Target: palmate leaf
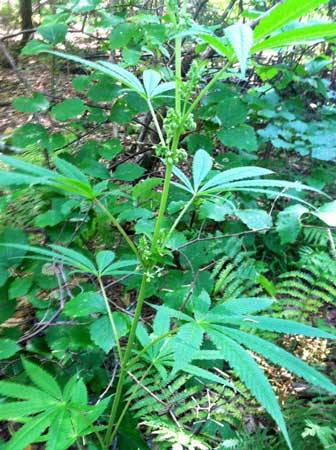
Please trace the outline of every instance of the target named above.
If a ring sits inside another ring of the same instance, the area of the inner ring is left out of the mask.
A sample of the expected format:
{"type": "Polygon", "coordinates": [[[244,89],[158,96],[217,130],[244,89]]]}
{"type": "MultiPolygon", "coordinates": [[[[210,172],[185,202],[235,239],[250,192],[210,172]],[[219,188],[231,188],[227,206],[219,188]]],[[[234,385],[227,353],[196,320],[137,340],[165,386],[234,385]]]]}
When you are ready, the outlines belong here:
{"type": "Polygon", "coordinates": [[[219,332],[208,328],[208,333],[211,340],[227,361],[253,395],[260,403],[276,422],[284,437],[290,449],[292,449],[285,422],[283,417],[277,400],[273,390],[269,382],[260,368],[253,358],[238,344],[233,340],[219,332]]]}
{"type": "Polygon", "coordinates": [[[27,360],[22,359],[23,366],[27,374],[33,383],[40,389],[56,399],[62,399],[62,392],[58,384],[52,376],[47,372],[37,365],[27,360]]]}
{"type": "Polygon", "coordinates": [[[237,315],[246,314],[253,314],[264,310],[268,308],[273,304],[273,300],[268,298],[255,297],[250,297],[248,298],[243,298],[231,299],[227,300],[223,303],[213,308],[210,313],[215,314],[221,315],[233,314],[237,315]]]}
{"type": "Polygon", "coordinates": [[[331,339],[335,339],[335,336],[329,333],[319,329],[293,321],[262,316],[226,316],[216,315],[216,317],[212,316],[210,322],[219,324],[217,323],[236,325],[248,328],[259,329],[278,333],[291,334],[295,334],[304,336],[331,339]]]}
{"type": "Polygon", "coordinates": [[[221,327],[221,331],[241,344],[253,351],[259,354],[273,363],[285,368],[302,378],[306,379],[310,384],[321,387],[326,390],[332,393],[336,394],[336,386],[326,377],[300,359],[292,355],[283,349],[270,342],[253,335],[243,332],[239,330],[225,327],[221,327]]]}
{"type": "Polygon", "coordinates": [[[225,28],[225,34],[232,46],[234,50],[240,65],[242,77],[245,77],[246,69],[246,65],[247,61],[253,41],[253,33],[251,27],[247,24],[242,23],[238,23],[225,28]]]}
{"type": "Polygon", "coordinates": [[[260,42],[261,39],[270,34],[278,30],[293,21],[312,11],[321,5],[327,2],[327,0],[285,0],[284,2],[280,2],[276,7],[269,12],[266,12],[254,30],[254,42],[260,42]]]}
{"type": "Polygon", "coordinates": [[[274,172],[270,170],[254,166],[244,166],[227,170],[220,173],[211,178],[209,181],[204,184],[200,191],[204,191],[230,182],[242,180],[261,176],[273,174],[274,172]]]}
{"type": "Polygon", "coordinates": [[[17,170],[13,172],[5,171],[0,171],[0,186],[6,187],[20,185],[29,185],[38,184],[42,186],[45,185],[55,189],[82,196],[91,200],[95,198],[95,194],[93,189],[85,175],[81,171],[71,164],[58,158],[55,159],[56,166],[60,169],[61,174],[30,163],[28,163],[19,159],[5,156],[0,156],[0,160],[17,170]]]}
{"type": "Polygon", "coordinates": [[[52,409],[42,413],[36,416],[31,420],[24,425],[16,432],[12,438],[6,445],[6,450],[23,450],[27,448],[27,446],[37,440],[42,433],[48,428],[53,421],[56,414],[56,410],[52,409]]]}
{"type": "Polygon", "coordinates": [[[19,399],[23,400],[42,401],[46,401],[46,400],[54,402],[56,399],[44,391],[41,390],[34,387],[21,385],[16,383],[5,381],[0,381],[0,394],[1,394],[7,397],[19,399]]]}
{"type": "Polygon", "coordinates": [[[193,358],[196,352],[200,349],[203,339],[204,330],[199,326],[195,323],[191,322],[183,325],[178,332],[175,337],[174,342],[174,364],[173,373],[185,367],[193,358]]]}
{"type": "Polygon", "coordinates": [[[213,164],[212,159],[208,153],[204,150],[200,149],[196,153],[193,159],[192,170],[194,186],[194,191],[198,192],[197,191],[201,183],[207,175],[211,169],[213,164]]]}
{"type": "Polygon", "coordinates": [[[89,259],[77,252],[73,250],[63,247],[56,245],[49,245],[54,250],[43,249],[45,248],[36,247],[28,245],[14,244],[3,244],[10,248],[15,248],[23,250],[39,255],[35,257],[25,255],[26,258],[34,259],[38,259],[47,261],[51,260],[56,263],[63,264],[73,267],[79,272],[90,273],[96,275],[98,274],[97,270],[94,265],[89,259]]]}
{"type": "Polygon", "coordinates": [[[323,24],[307,26],[297,28],[287,31],[281,33],[277,35],[271,37],[267,39],[261,43],[256,45],[252,47],[251,52],[254,53],[264,50],[269,49],[280,48],[291,45],[296,45],[308,43],[310,41],[322,40],[336,36],[336,23],[329,23],[327,24],[323,24]]]}
{"type": "Polygon", "coordinates": [[[76,56],[63,53],[55,51],[47,51],[47,53],[50,53],[65,59],[73,61],[85,66],[89,67],[97,71],[104,73],[109,76],[119,81],[127,87],[131,89],[136,92],[143,97],[146,97],[146,93],[143,86],[137,78],[130,72],[124,69],[118,65],[114,64],[104,61],[93,62],[76,56]]]}
{"type": "Polygon", "coordinates": [[[48,435],[47,440],[46,450],[63,450],[68,449],[71,445],[76,439],[76,434],[74,433],[71,414],[63,407],[61,410],[57,412],[50,426],[48,435]]]}
{"type": "Polygon", "coordinates": [[[0,413],[0,421],[5,420],[14,420],[19,422],[23,420],[27,416],[31,414],[35,414],[44,411],[51,406],[46,400],[28,400],[30,401],[13,402],[1,404],[0,413]]]}

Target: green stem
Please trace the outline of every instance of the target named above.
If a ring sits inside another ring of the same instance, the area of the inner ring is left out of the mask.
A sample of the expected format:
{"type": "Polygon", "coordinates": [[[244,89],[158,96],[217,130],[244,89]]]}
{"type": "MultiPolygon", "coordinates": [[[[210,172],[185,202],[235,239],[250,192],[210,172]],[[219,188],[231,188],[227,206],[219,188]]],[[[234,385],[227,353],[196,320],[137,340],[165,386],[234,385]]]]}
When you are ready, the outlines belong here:
{"type": "Polygon", "coordinates": [[[147,102],[156,128],[157,132],[159,136],[160,142],[163,147],[167,146],[166,145],[165,139],[164,139],[160,125],[157,118],[156,114],[152,105],[151,100],[150,102],[149,98],[147,102]]]}
{"type": "Polygon", "coordinates": [[[192,113],[202,99],[213,86],[224,74],[227,70],[228,68],[231,64],[231,60],[229,60],[226,64],[212,79],[200,92],[187,111],[183,117],[187,117],[190,113],[192,113]]]}
{"type": "Polygon", "coordinates": [[[167,164],[166,169],[164,184],[163,191],[162,190],[160,205],[158,215],[155,226],[151,249],[153,253],[156,248],[158,240],[160,235],[160,232],[165,211],[167,203],[170,185],[171,175],[172,177],[173,164],[167,164]]]}
{"type": "Polygon", "coordinates": [[[168,233],[166,237],[162,246],[164,247],[164,246],[169,239],[171,235],[184,215],[193,202],[195,198],[195,195],[193,195],[189,201],[185,204],[184,208],[183,208],[173,224],[168,233]]]}
{"type": "Polygon", "coordinates": [[[137,327],[140,317],[145,297],[145,291],[147,283],[147,279],[146,274],[143,274],[142,280],[138,296],[137,303],[132,323],[126,348],[123,360],[121,362],[121,367],[120,374],[112,407],[108,423],[106,437],[106,444],[109,446],[112,442],[111,437],[113,432],[115,434],[118,428],[115,426],[114,432],[113,428],[120,403],[124,385],[125,378],[127,373],[127,364],[130,357],[135,337],[137,327]]]}
{"type": "Polygon", "coordinates": [[[112,313],[106,293],[102,280],[99,276],[98,278],[99,286],[104,299],[107,312],[108,316],[111,326],[116,344],[119,358],[120,361],[122,361],[123,357],[116,326],[113,317],[112,313]]]}
{"type": "MultiPolygon", "coordinates": [[[[111,445],[113,441],[122,421],[128,409],[130,404],[134,398],[140,387],[139,384],[138,386],[131,395],[127,401],[123,409],[120,414],[115,426],[114,430],[111,435],[110,439],[111,445]]],[[[144,373],[139,381],[141,384],[143,381],[146,377],[152,367],[152,363],[144,372],[144,373]]]]}
{"type": "Polygon", "coordinates": [[[117,229],[123,237],[139,261],[141,262],[141,258],[139,254],[137,249],[132,241],[129,237],[126,232],[117,220],[103,204],[97,199],[95,199],[95,202],[110,220],[111,222],[117,229]]]}

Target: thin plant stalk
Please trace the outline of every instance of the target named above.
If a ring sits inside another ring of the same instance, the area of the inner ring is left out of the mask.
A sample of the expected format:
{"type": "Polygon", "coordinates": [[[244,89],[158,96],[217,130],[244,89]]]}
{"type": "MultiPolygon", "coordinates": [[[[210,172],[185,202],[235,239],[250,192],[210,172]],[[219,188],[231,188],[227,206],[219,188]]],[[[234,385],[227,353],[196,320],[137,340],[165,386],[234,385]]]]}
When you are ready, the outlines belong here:
{"type": "Polygon", "coordinates": [[[131,239],[129,237],[126,232],[116,219],[100,200],[96,199],[95,198],[95,202],[98,207],[102,210],[109,219],[111,222],[117,229],[123,237],[128,245],[139,261],[141,261],[141,257],[135,245],[131,239]]]}
{"type": "Polygon", "coordinates": [[[145,297],[145,291],[147,283],[147,275],[143,274],[142,280],[138,296],[137,303],[131,327],[125,352],[123,359],[121,362],[121,366],[119,378],[116,390],[108,423],[106,435],[106,444],[111,445],[112,441],[111,437],[113,432],[118,429],[117,427],[113,428],[119,407],[123,390],[125,379],[127,372],[127,364],[130,357],[134,342],[135,338],[136,330],[140,318],[145,297]]]}
{"type": "Polygon", "coordinates": [[[100,288],[105,304],[105,305],[110,323],[113,332],[115,343],[116,341],[117,350],[120,362],[121,360],[122,362],[123,356],[120,344],[117,330],[113,317],[112,313],[107,296],[103,282],[101,278],[102,277],[98,277],[98,281],[100,288]]]}

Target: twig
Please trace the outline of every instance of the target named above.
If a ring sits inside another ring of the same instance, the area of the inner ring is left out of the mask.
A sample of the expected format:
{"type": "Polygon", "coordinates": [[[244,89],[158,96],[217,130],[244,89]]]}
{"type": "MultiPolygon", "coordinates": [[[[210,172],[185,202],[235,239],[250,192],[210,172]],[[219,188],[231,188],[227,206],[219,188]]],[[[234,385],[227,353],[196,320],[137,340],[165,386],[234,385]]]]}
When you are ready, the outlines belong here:
{"type": "Polygon", "coordinates": [[[336,260],[336,248],[334,239],[332,235],[331,229],[329,228],[327,228],[327,232],[330,245],[330,249],[332,258],[336,260]]]}
{"type": "Polygon", "coordinates": [[[100,403],[110,389],[114,382],[118,368],[119,368],[119,363],[116,359],[115,364],[111,378],[107,386],[100,396],[99,396],[97,401],[96,404],[100,403]]]}

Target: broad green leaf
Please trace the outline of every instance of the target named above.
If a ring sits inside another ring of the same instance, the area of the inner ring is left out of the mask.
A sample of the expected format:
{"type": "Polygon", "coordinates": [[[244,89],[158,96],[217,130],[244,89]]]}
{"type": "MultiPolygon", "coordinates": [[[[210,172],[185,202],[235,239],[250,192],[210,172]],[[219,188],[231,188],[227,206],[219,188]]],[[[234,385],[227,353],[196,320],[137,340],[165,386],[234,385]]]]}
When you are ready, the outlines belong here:
{"type": "Polygon", "coordinates": [[[268,308],[273,304],[273,300],[266,298],[251,297],[249,298],[243,298],[231,299],[227,300],[223,303],[214,307],[210,312],[210,314],[224,315],[228,313],[236,315],[247,314],[251,314],[259,312],[264,310],[268,308]]]}
{"type": "Polygon", "coordinates": [[[46,228],[44,227],[50,226],[52,227],[58,224],[64,220],[64,217],[60,211],[56,210],[51,210],[39,215],[35,218],[34,225],[37,227],[46,228]]]}
{"type": "Polygon", "coordinates": [[[230,214],[230,215],[234,213],[234,209],[232,206],[231,202],[225,201],[224,202],[220,199],[216,199],[213,201],[203,201],[199,209],[199,218],[201,219],[208,218],[213,220],[219,222],[223,221],[226,216],[230,214]]]}
{"type": "Polygon", "coordinates": [[[49,102],[47,98],[43,95],[37,92],[33,92],[32,97],[16,97],[12,102],[12,106],[18,111],[25,113],[31,113],[42,112],[46,111],[49,107],[49,102]]]}
{"type": "Polygon", "coordinates": [[[39,40],[33,40],[29,41],[22,50],[21,53],[23,55],[35,55],[49,50],[50,48],[49,44],[46,43],[39,40]]]}
{"type": "Polygon", "coordinates": [[[81,115],[85,112],[86,108],[85,104],[81,99],[77,98],[71,98],[63,101],[55,106],[51,109],[51,115],[53,115],[56,120],[61,121],[66,121],[70,119],[76,118],[76,117],[81,115]]]}
{"type": "Polygon", "coordinates": [[[259,230],[272,227],[272,217],[265,211],[258,209],[249,209],[247,210],[237,210],[233,213],[250,229],[259,230]]]}
{"type": "Polygon", "coordinates": [[[137,50],[134,48],[125,47],[122,51],[122,55],[123,59],[127,65],[137,65],[141,57],[141,51],[137,50]]]}
{"type": "Polygon", "coordinates": [[[201,345],[203,341],[203,335],[204,331],[201,327],[194,323],[187,323],[182,326],[176,335],[174,341],[174,367],[173,371],[176,372],[179,370],[184,368],[193,358],[196,352],[199,351],[201,345]]]}
{"type": "Polygon", "coordinates": [[[20,350],[20,346],[16,344],[15,340],[5,338],[4,339],[0,339],[0,360],[9,358],[15,354],[20,350]]]}
{"type": "Polygon", "coordinates": [[[99,154],[105,159],[109,161],[112,160],[119,154],[123,151],[123,147],[120,140],[116,138],[114,138],[104,142],[98,149],[99,154]]]}
{"type": "Polygon", "coordinates": [[[133,37],[135,30],[136,30],[134,24],[128,23],[121,23],[114,27],[111,33],[109,39],[110,43],[110,47],[113,51],[119,48],[124,47],[128,44],[133,37]]]}
{"type": "Polygon", "coordinates": [[[37,145],[43,147],[48,137],[47,130],[40,124],[29,123],[17,128],[12,135],[12,145],[19,148],[24,148],[30,145],[37,145]]]}
{"type": "Polygon", "coordinates": [[[211,169],[213,164],[212,159],[208,153],[204,150],[200,149],[196,153],[193,158],[192,171],[194,186],[194,190],[197,191],[201,183],[205,178],[211,169]]]}
{"type": "Polygon", "coordinates": [[[78,92],[80,93],[86,90],[89,86],[92,80],[91,76],[85,75],[80,75],[72,79],[71,84],[74,89],[78,92]]]}
{"type": "Polygon", "coordinates": [[[22,359],[23,366],[27,374],[34,384],[40,389],[55,398],[60,399],[62,398],[62,393],[60,388],[58,384],[54,378],[46,371],[39,366],[25,359],[22,359]]]}
{"type": "Polygon", "coordinates": [[[6,445],[6,450],[25,450],[29,444],[34,442],[51,424],[55,415],[55,411],[53,410],[51,411],[44,412],[36,416],[31,420],[21,427],[14,435],[10,441],[6,445]]]}
{"type": "Polygon", "coordinates": [[[281,240],[281,244],[292,243],[296,240],[301,228],[301,216],[310,211],[302,205],[298,204],[290,206],[279,212],[277,219],[277,230],[279,234],[281,240]]]}
{"type": "Polygon", "coordinates": [[[289,45],[297,45],[307,43],[310,41],[317,41],[335,37],[336,35],[336,24],[332,23],[323,24],[299,27],[288,31],[283,32],[277,35],[271,37],[267,39],[261,43],[257,45],[252,47],[251,52],[254,53],[265,50],[269,49],[278,48],[282,48],[289,45]]]}
{"type": "Polygon", "coordinates": [[[145,98],[145,92],[143,87],[139,80],[130,72],[115,64],[104,61],[93,62],[73,55],[69,55],[64,53],[52,51],[47,52],[55,55],[78,63],[91,68],[95,70],[106,74],[119,81],[145,98]]]}
{"type": "Polygon", "coordinates": [[[95,84],[90,88],[87,94],[90,99],[95,102],[110,102],[117,98],[120,94],[121,88],[115,84],[113,80],[103,80],[95,84]]]}
{"type": "Polygon", "coordinates": [[[241,124],[246,120],[247,114],[247,108],[244,102],[237,97],[229,97],[219,103],[217,106],[216,114],[220,121],[223,127],[230,127],[235,126],[241,124]]]}
{"type": "Polygon", "coordinates": [[[295,20],[312,11],[321,5],[327,2],[327,0],[285,0],[284,2],[280,2],[276,7],[269,12],[266,12],[254,30],[254,42],[260,42],[261,39],[295,20]]]}
{"type": "Polygon", "coordinates": [[[238,344],[233,340],[217,331],[209,330],[208,333],[213,343],[221,352],[232,368],[250,391],[276,422],[285,438],[289,448],[292,448],[286,427],[277,399],[269,382],[260,368],[253,358],[238,344]]]}
{"type": "Polygon", "coordinates": [[[133,163],[124,163],[119,165],[113,174],[113,177],[118,180],[125,181],[133,181],[141,177],[145,171],[145,169],[137,164],[133,163]]]}
{"type": "MultiPolygon", "coordinates": [[[[114,337],[111,325],[109,318],[105,316],[95,320],[90,326],[90,335],[93,342],[98,346],[103,349],[105,353],[109,353],[110,350],[114,347],[116,343],[114,337]]],[[[116,312],[112,314],[119,338],[124,336],[128,329],[128,323],[126,317],[121,313],[116,312]]]]}
{"type": "Polygon", "coordinates": [[[45,40],[54,45],[64,41],[68,28],[65,23],[55,23],[57,24],[49,25],[43,25],[37,28],[38,33],[42,36],[45,40]]]}
{"type": "Polygon", "coordinates": [[[224,145],[231,148],[236,148],[240,150],[245,150],[249,152],[254,152],[257,148],[257,143],[256,136],[254,130],[251,126],[244,124],[232,128],[220,130],[217,134],[219,139],[222,143],[224,145]]]}
{"type": "Polygon", "coordinates": [[[259,354],[273,363],[288,370],[305,379],[313,385],[321,387],[326,390],[335,394],[336,392],[336,386],[326,377],[300,359],[292,355],[283,349],[270,342],[269,342],[254,335],[248,334],[239,330],[230,328],[226,328],[224,331],[227,335],[251,350],[259,354]]]}
{"type": "Polygon", "coordinates": [[[334,201],[326,203],[323,205],[316,211],[314,213],[317,217],[329,226],[336,226],[336,200],[334,200],[334,201]]]}
{"type": "Polygon", "coordinates": [[[93,313],[106,313],[106,308],[104,300],[97,292],[84,292],[79,294],[67,302],[63,311],[67,315],[74,318],[81,317],[89,315],[93,313]]]}
{"type": "Polygon", "coordinates": [[[234,50],[238,60],[240,64],[242,77],[245,77],[246,69],[246,65],[250,50],[252,46],[253,40],[253,33],[251,28],[248,24],[238,23],[225,28],[225,34],[232,46],[234,50]]]}

